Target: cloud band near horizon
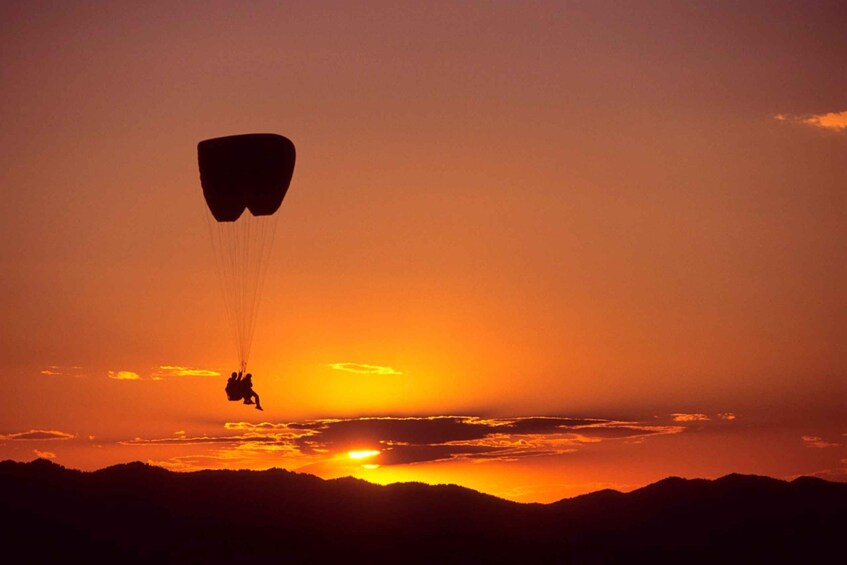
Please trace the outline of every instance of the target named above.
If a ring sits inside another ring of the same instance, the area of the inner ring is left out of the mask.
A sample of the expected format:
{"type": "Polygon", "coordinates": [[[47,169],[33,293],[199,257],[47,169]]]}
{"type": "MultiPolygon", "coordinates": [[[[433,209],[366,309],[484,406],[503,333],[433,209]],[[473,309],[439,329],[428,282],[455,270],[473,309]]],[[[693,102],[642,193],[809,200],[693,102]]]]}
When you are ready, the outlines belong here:
{"type": "Polygon", "coordinates": [[[217,445],[222,452],[233,451],[279,452],[309,463],[363,449],[378,451],[368,462],[383,465],[400,465],[451,460],[515,460],[528,457],[559,455],[575,452],[587,445],[611,441],[640,441],[651,436],[681,433],[687,429],[685,425],[666,418],[665,422],[639,422],[597,418],[539,417],[491,418],[472,416],[430,416],[426,417],[370,417],[343,419],[323,419],[298,422],[261,423],[229,422],[223,424],[227,434],[194,436],[179,433],[171,437],[146,439],[138,438],[120,443],[127,445],[159,444],[200,445],[217,445]]]}

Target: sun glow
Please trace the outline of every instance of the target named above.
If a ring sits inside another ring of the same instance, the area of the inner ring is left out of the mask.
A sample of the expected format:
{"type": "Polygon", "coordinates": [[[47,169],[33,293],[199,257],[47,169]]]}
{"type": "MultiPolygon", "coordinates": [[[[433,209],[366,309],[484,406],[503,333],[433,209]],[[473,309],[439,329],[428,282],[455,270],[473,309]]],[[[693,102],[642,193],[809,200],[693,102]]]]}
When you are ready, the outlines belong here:
{"type": "Polygon", "coordinates": [[[380,451],[376,450],[354,450],[348,452],[348,456],[352,459],[364,459],[368,458],[373,457],[380,454],[380,451]]]}

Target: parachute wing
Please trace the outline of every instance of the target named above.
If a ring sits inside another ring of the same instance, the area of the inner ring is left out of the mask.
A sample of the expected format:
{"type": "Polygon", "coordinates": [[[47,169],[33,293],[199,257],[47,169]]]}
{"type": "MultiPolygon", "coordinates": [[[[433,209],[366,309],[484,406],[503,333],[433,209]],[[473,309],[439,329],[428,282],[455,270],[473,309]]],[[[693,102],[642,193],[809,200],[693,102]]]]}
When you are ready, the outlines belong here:
{"type": "Polygon", "coordinates": [[[220,222],[235,222],[247,208],[253,216],[264,216],[274,214],[279,208],[286,194],[292,178],[295,161],[295,147],[289,139],[275,134],[246,134],[203,140],[198,145],[198,158],[201,183],[206,202],[214,218],[220,222]]]}

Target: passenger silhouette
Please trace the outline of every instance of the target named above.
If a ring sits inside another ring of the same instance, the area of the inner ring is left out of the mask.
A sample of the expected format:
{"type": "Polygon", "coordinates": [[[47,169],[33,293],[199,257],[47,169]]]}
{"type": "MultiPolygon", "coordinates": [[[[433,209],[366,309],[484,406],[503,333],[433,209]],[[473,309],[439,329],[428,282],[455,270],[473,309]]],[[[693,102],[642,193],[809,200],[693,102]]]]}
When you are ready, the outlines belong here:
{"type": "Polygon", "coordinates": [[[243,387],[244,395],[243,393],[244,404],[254,404],[252,398],[255,397],[256,410],[263,410],[260,404],[260,399],[258,394],[252,388],[252,373],[247,373],[241,382],[243,387]]]}

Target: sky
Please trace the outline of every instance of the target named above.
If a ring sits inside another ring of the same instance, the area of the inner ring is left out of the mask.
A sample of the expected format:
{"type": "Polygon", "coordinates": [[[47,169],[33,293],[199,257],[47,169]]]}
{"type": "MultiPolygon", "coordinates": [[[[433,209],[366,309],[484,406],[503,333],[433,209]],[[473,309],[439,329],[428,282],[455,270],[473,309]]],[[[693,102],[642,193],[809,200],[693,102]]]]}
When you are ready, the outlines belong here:
{"type": "Polygon", "coordinates": [[[0,228],[0,349],[6,393],[0,401],[0,458],[27,461],[40,456],[85,471],[138,459],[175,470],[284,467],[328,478],[351,475],[375,482],[451,482],[514,500],[546,502],[606,487],[629,490],[668,476],[713,478],[732,472],[847,480],[847,266],[847,71],[847,7],[841,2],[186,2],[7,2],[0,3],[0,188],[5,213],[0,228]],[[271,251],[249,366],[265,411],[226,401],[222,386],[238,361],[223,305],[197,167],[196,144],[203,139],[250,132],[278,132],[295,142],[298,160],[271,251]]]}

